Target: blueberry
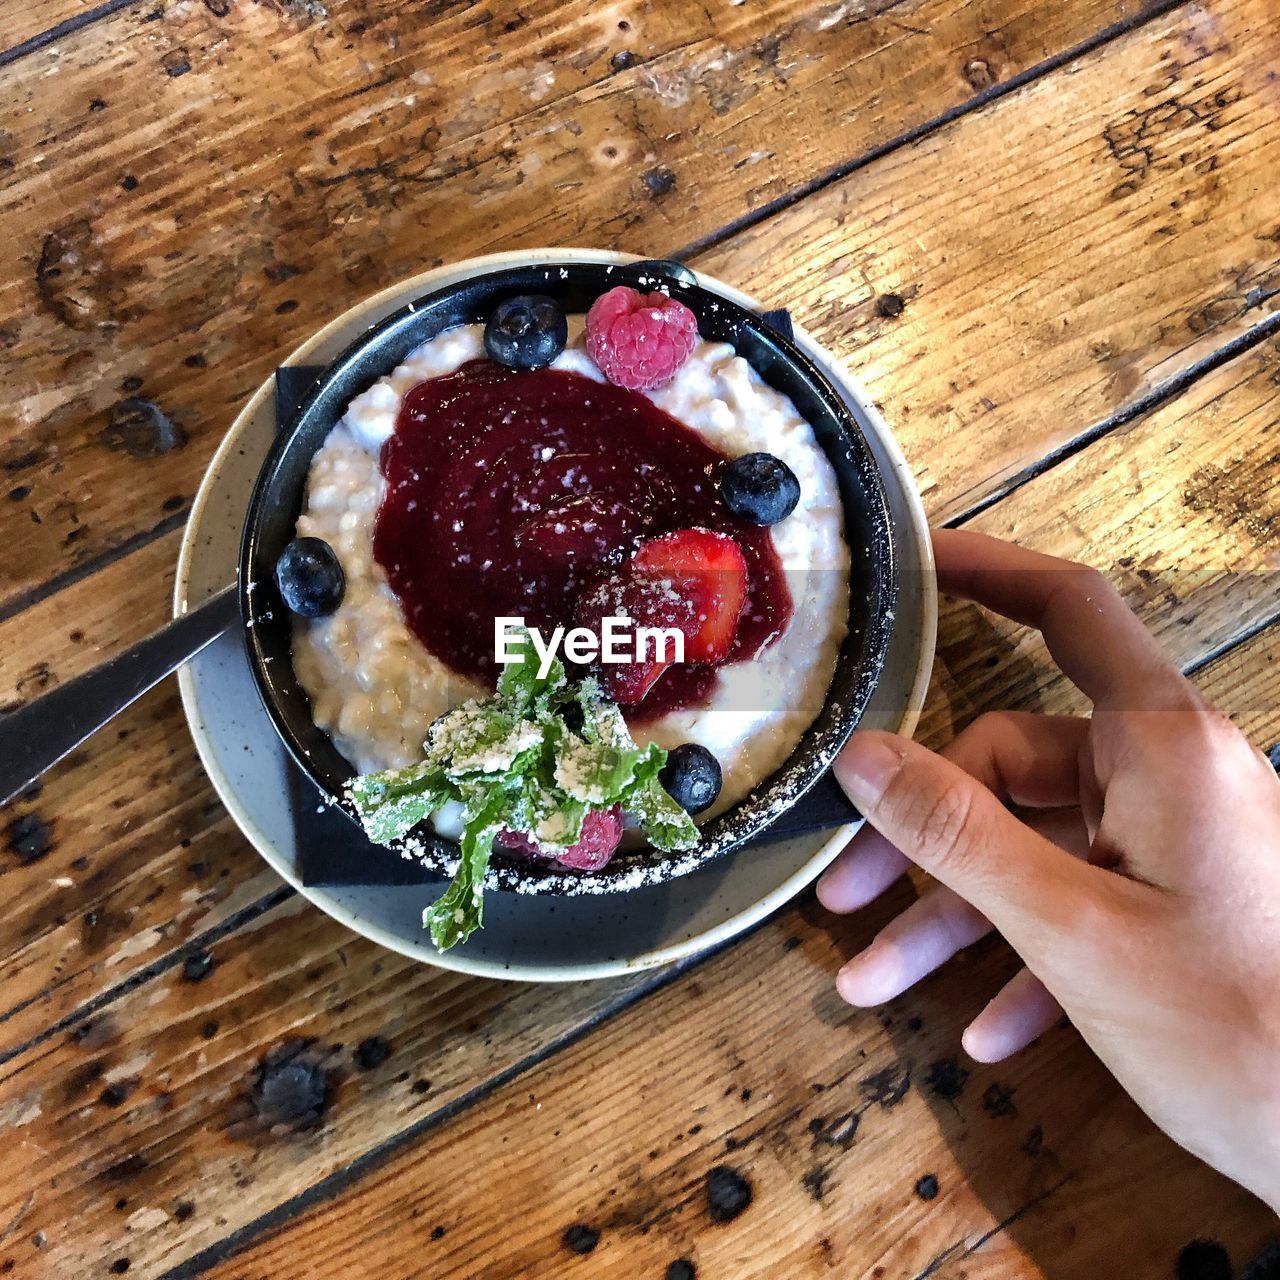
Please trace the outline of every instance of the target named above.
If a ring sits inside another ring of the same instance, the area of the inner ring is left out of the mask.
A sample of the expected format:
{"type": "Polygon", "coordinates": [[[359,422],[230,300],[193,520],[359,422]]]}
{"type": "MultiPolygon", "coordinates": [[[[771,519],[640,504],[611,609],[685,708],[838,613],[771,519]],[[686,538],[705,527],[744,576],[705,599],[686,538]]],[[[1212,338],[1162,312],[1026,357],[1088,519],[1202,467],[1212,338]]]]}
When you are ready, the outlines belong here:
{"type": "Polygon", "coordinates": [[[722,774],[718,761],[710,751],[696,743],[685,743],[669,752],[665,764],[659,774],[659,780],[672,799],[689,813],[696,814],[710,807],[716,800],[721,790],[722,774]]]}
{"type": "Polygon", "coordinates": [[[276,567],[276,582],[285,603],[291,611],[303,617],[316,618],[332,614],[341,603],[345,588],[345,576],[341,565],[331,546],[320,538],[300,537],[289,543],[279,557],[276,567]]]}
{"type": "Polygon", "coordinates": [[[645,287],[652,291],[660,280],[683,286],[692,287],[697,285],[697,279],[693,271],[680,262],[673,260],[647,260],[627,265],[626,273],[638,280],[644,279],[645,287]]]}
{"type": "Polygon", "coordinates": [[[484,339],[485,349],[490,358],[507,367],[518,369],[535,369],[551,363],[564,349],[567,339],[567,323],[564,313],[554,299],[541,295],[523,295],[506,300],[497,307],[485,328],[484,339]]]}
{"type": "Polygon", "coordinates": [[[785,519],[794,509],[800,497],[800,485],[795,475],[785,462],[770,454],[758,452],[740,456],[728,465],[719,482],[720,496],[732,514],[741,519],[760,526],[774,525],[785,519]]]}

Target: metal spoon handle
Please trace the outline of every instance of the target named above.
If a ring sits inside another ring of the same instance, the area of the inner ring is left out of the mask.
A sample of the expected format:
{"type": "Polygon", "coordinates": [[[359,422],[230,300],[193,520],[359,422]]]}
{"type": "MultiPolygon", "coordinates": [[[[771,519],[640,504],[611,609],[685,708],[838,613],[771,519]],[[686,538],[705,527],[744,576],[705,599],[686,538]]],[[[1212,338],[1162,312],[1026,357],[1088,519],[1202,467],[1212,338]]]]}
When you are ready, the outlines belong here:
{"type": "Polygon", "coordinates": [[[226,587],[191,612],[178,618],[109,661],[0,719],[0,804],[7,803],[62,758],[237,621],[240,613],[235,586],[226,587]]]}

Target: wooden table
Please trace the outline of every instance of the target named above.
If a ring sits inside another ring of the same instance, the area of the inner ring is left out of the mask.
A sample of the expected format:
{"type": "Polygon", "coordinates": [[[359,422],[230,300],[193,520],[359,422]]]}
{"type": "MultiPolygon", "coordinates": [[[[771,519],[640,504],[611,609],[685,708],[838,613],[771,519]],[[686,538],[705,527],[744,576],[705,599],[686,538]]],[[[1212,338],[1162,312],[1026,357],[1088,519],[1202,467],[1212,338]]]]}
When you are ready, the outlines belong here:
{"type": "MultiPolygon", "coordinates": [[[[1278,539],[1280,528],[1280,38],[1273,1],[1025,0],[559,0],[325,0],[4,0],[0,5],[0,343],[5,396],[0,418],[0,703],[6,711],[109,656],[165,618],[180,531],[204,466],[238,408],[290,347],[359,298],[434,264],[490,249],[579,243],[680,257],[795,313],[866,385],[903,443],[933,517],[1102,565],[1189,672],[1264,748],[1280,742],[1278,539]]],[[[462,979],[379,950],[311,908],[263,866],[211,793],[169,683],[144,700],[1,816],[0,1273],[21,1277],[652,1277],[745,1280],[754,1277],[1172,1277],[1189,1240],[1220,1240],[1239,1266],[1277,1231],[1267,1212],[1155,1132],[1068,1028],[994,1069],[964,1059],[958,1033],[1013,965],[1003,945],[984,944],[878,1014],[842,1007],[832,974],[911,894],[906,886],[854,921],[833,922],[808,894],[743,940],[677,969],[561,988],[462,979]]],[[[937,670],[921,736],[936,746],[984,707],[1077,707],[1033,637],[954,605],[944,609],[937,670]]]]}

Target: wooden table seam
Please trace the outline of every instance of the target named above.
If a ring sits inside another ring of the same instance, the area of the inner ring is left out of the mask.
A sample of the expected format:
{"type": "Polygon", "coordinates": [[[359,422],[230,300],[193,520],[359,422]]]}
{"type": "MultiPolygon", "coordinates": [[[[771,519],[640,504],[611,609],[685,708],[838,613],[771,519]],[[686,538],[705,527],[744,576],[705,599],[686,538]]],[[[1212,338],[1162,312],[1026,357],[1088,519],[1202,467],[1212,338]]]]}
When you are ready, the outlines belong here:
{"type": "Polygon", "coordinates": [[[117,544],[78,564],[73,565],[43,582],[0,604],[0,625],[13,619],[28,609],[89,578],[117,563],[184,525],[190,514],[191,504],[187,503],[178,511],[164,518],[148,529],[137,531],[117,544]]]}
{"type": "Polygon", "coordinates": [[[0,69],[45,48],[62,38],[74,34],[98,21],[134,4],[139,0],[106,0],[101,5],[65,20],[16,44],[8,49],[0,50],[0,69]]]}
{"type": "MultiPolygon", "coordinates": [[[[672,983],[732,945],[737,939],[732,939],[686,960],[653,972],[652,977],[566,1031],[378,1143],[345,1166],[328,1175],[163,1273],[157,1280],[191,1280],[294,1219],[298,1214],[332,1199],[374,1171],[408,1143],[450,1121],[563,1050],[581,1041],[601,1026],[672,983]]],[[[754,933],[785,910],[785,906],[747,932],[754,933]]]]}
{"type": "Polygon", "coordinates": [[[935,1274],[940,1267],[953,1260],[961,1260],[974,1254],[985,1244],[1005,1231],[1022,1217],[1058,1192],[1074,1178],[1074,1173],[1069,1171],[1053,1184],[1028,1199],[992,1227],[982,1233],[972,1241],[960,1240],[935,1256],[912,1280],[925,1280],[935,1274]]]}
{"type": "MultiPolygon", "coordinates": [[[[1189,679],[1211,664],[1225,657],[1232,651],[1248,643],[1255,638],[1274,628],[1280,637],[1280,607],[1274,612],[1248,625],[1235,635],[1199,657],[1184,668],[1184,673],[1189,679]]],[[[1280,751],[1280,742],[1260,748],[1271,757],[1279,770],[1280,760],[1277,756],[1280,751]]]]}
{"type": "MultiPolygon", "coordinates": [[[[217,925],[191,938],[82,1004],[18,1046],[0,1051],[0,1067],[8,1064],[23,1054],[92,1017],[100,1011],[152,979],[173,968],[187,958],[234,932],[292,896],[295,892],[289,885],[283,884],[269,893],[242,908],[217,925]]],[[[27,1002],[15,1006],[4,1015],[5,1022],[27,1007],[27,1002]]]]}
{"type": "Polygon", "coordinates": [[[993,507],[1022,488],[1134,420],[1156,410],[1187,392],[1197,381],[1280,333],[1280,311],[1263,319],[1252,327],[1122,406],[1010,476],[1005,483],[954,515],[939,522],[943,527],[958,527],[993,507]]]}
{"type": "Polygon", "coordinates": [[[749,212],[728,222],[714,232],[690,242],[674,254],[680,261],[717,247],[738,234],[757,226],[825,188],[898,151],[911,146],[970,114],[974,114],[1079,59],[1096,52],[1114,41],[1171,12],[1186,6],[1187,0],[1158,0],[1133,16],[1104,28],[1084,40],[976,93],[972,97],[838,165],[749,212]]]}
{"type": "MultiPolygon", "coordinates": [[[[591,1034],[657,992],[701,968],[706,963],[795,908],[797,900],[793,900],[743,934],[675,965],[656,971],[651,980],[631,989],[581,1022],[440,1107],[390,1135],[342,1169],[330,1174],[162,1274],[157,1280],[190,1280],[270,1235],[303,1212],[335,1198],[373,1172],[409,1142],[457,1118],[483,1100],[591,1034]]],[[[90,1018],[121,997],[181,962],[184,958],[235,932],[239,927],[292,896],[295,891],[283,885],[214,928],[189,939],[187,943],[71,1013],[22,1047],[0,1056],[0,1063],[11,1061],[21,1053],[90,1018]]],[[[1280,610],[1207,656],[1183,667],[1188,677],[1273,626],[1280,630],[1280,610]]],[[[1070,1172],[1057,1183],[1034,1197],[982,1236],[974,1245],[964,1245],[966,1256],[1072,1180],[1070,1172]]],[[[1280,772],[1280,746],[1278,742],[1267,754],[1280,772]]],[[[930,1266],[951,1260],[953,1253],[935,1258],[930,1266]]],[[[927,1267],[915,1280],[931,1274],[927,1267]]]]}

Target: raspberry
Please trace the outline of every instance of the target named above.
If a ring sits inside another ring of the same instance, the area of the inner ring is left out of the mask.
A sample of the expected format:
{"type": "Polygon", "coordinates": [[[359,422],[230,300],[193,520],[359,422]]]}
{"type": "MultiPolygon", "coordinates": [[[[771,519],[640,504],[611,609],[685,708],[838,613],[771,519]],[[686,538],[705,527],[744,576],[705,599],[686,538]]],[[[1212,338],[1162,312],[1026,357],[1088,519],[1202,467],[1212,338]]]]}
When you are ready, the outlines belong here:
{"type": "Polygon", "coordinates": [[[623,827],[621,806],[616,805],[606,810],[589,810],[584,817],[579,841],[567,848],[557,851],[544,850],[529,835],[504,828],[499,834],[498,841],[507,849],[543,860],[551,858],[563,866],[582,871],[593,871],[601,869],[609,862],[621,839],[623,827]]]}
{"type": "Polygon", "coordinates": [[[589,310],[586,321],[587,349],[592,359],[612,384],[639,391],[656,387],[670,380],[690,355],[698,339],[697,321],[691,310],[682,303],[659,292],[644,294],[625,286],[618,286],[598,297],[589,310]]]}
{"type": "Polygon", "coordinates": [[[623,821],[621,806],[616,805],[606,810],[591,810],[585,815],[579,840],[571,847],[558,853],[557,860],[560,864],[577,870],[592,871],[601,869],[609,862],[622,837],[623,821]]]}

